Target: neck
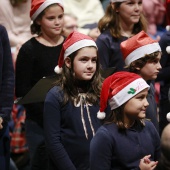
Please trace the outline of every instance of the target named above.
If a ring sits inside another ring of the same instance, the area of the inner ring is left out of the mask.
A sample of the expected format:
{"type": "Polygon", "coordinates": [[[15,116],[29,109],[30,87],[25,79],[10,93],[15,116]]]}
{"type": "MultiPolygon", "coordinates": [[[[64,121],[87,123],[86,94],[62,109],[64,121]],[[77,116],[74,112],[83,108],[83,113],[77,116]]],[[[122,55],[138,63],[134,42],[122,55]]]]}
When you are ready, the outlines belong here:
{"type": "Polygon", "coordinates": [[[128,26],[126,24],[122,24],[120,25],[121,31],[121,35],[129,38],[129,37],[133,36],[133,32],[132,34],[134,25],[128,26]]]}
{"type": "Polygon", "coordinates": [[[56,46],[62,43],[64,39],[61,35],[58,35],[54,37],[50,37],[44,34],[41,34],[41,35],[37,37],[37,40],[41,43],[47,46],[52,46],[50,47],[55,46],[56,46]]]}
{"type": "Polygon", "coordinates": [[[77,90],[81,93],[86,93],[88,91],[90,82],[85,80],[75,80],[75,86],[79,89],[77,90]]]}
{"type": "Polygon", "coordinates": [[[126,128],[131,128],[135,123],[135,119],[134,121],[126,123],[124,123],[124,124],[126,128]]]}

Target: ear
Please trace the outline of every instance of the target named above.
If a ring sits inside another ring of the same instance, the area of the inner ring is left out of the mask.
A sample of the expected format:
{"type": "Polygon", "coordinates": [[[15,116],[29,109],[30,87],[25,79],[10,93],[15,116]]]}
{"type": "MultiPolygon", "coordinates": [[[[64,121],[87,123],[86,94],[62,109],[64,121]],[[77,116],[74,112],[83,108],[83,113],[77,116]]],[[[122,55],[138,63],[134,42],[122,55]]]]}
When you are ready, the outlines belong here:
{"type": "Polygon", "coordinates": [[[71,68],[71,59],[68,57],[66,57],[65,60],[65,65],[69,68],[71,68]]]}

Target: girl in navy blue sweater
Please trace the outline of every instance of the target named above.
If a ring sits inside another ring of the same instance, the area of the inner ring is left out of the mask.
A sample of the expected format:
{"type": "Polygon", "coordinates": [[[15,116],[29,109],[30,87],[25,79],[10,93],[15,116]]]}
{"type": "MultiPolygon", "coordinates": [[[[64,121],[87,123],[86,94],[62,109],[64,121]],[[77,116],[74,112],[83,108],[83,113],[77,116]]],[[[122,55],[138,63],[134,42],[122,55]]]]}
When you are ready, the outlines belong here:
{"type": "Polygon", "coordinates": [[[90,169],[94,170],[152,170],[156,167],[158,159],[160,155],[160,142],[159,135],[151,121],[145,120],[146,113],[146,109],[149,104],[146,98],[148,93],[149,86],[142,77],[134,73],[126,72],[118,72],[104,80],[101,93],[100,101],[100,112],[98,112],[98,117],[101,118],[105,117],[105,111],[108,102],[111,109],[110,114],[106,117],[105,124],[100,127],[91,142],[90,149],[90,169]]]}
{"type": "Polygon", "coordinates": [[[46,97],[44,111],[44,128],[45,134],[46,144],[50,159],[49,169],[60,170],[89,170],[89,154],[90,142],[96,131],[100,125],[100,122],[97,118],[97,112],[99,108],[99,101],[101,82],[102,80],[99,71],[99,64],[97,52],[97,48],[95,43],[90,37],[83,34],[76,32],[72,32],[68,37],[64,43],[62,50],[60,54],[58,65],[54,70],[58,73],[62,73],[60,79],[56,82],[56,86],[51,89],[48,93],[46,97]]]}

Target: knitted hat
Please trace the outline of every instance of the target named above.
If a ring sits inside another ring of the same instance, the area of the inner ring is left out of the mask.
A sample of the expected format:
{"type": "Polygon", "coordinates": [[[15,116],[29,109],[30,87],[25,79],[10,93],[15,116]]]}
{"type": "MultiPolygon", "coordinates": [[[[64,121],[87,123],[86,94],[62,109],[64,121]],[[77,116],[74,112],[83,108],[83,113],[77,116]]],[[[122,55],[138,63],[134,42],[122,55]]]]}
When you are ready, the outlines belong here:
{"type": "Polygon", "coordinates": [[[35,20],[38,15],[46,8],[51,5],[57,3],[63,8],[64,8],[62,0],[32,0],[30,14],[31,19],[34,20],[35,20]]]}
{"type": "Polygon", "coordinates": [[[143,90],[147,88],[149,88],[149,86],[144,79],[140,76],[134,73],[123,71],[119,71],[121,72],[117,72],[106,78],[103,83],[100,98],[100,110],[97,115],[98,118],[100,119],[104,119],[105,117],[105,112],[104,112],[107,106],[107,103],[109,103],[111,110],[113,110],[119,107],[133,97],[143,90]]]}
{"type": "Polygon", "coordinates": [[[150,37],[143,31],[142,31],[130,38],[125,41],[123,41],[120,45],[125,63],[127,65],[129,65],[134,61],[145,56],[146,54],[150,54],[155,52],[157,51],[161,51],[161,49],[158,42],[150,37]]]}
{"type": "Polygon", "coordinates": [[[67,57],[74,52],[84,47],[93,46],[97,48],[97,46],[93,39],[90,37],[84,34],[80,33],[76,31],[75,31],[71,33],[67,38],[63,44],[62,50],[61,50],[58,62],[58,64],[55,68],[54,71],[58,74],[60,74],[62,71],[62,67],[64,63],[65,58],[67,57]]]}
{"type": "Polygon", "coordinates": [[[112,3],[117,2],[123,2],[128,0],[110,0],[110,2],[114,2],[112,3]]]}

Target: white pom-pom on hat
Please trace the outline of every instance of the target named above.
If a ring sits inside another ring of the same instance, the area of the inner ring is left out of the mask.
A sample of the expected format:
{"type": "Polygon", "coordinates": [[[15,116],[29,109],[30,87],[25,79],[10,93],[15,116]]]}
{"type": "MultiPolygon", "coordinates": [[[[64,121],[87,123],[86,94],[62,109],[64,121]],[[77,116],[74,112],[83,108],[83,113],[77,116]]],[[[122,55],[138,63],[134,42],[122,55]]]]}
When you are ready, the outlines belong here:
{"type": "Polygon", "coordinates": [[[168,122],[170,122],[170,112],[168,113],[167,113],[166,117],[168,122]]]}
{"type": "Polygon", "coordinates": [[[57,65],[54,70],[55,73],[60,74],[61,74],[63,69],[62,70],[62,66],[61,68],[57,65]]]}
{"type": "Polygon", "coordinates": [[[166,49],[166,51],[169,55],[170,53],[170,46],[167,46],[166,49]]]}
{"type": "Polygon", "coordinates": [[[106,117],[106,113],[104,112],[102,112],[98,111],[97,116],[98,119],[104,119],[106,117]]]}
{"type": "Polygon", "coordinates": [[[170,31],[170,25],[167,25],[166,27],[166,31],[170,31]]]}

